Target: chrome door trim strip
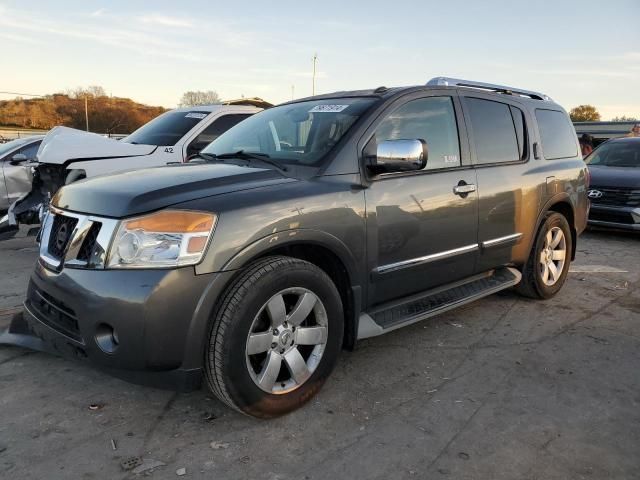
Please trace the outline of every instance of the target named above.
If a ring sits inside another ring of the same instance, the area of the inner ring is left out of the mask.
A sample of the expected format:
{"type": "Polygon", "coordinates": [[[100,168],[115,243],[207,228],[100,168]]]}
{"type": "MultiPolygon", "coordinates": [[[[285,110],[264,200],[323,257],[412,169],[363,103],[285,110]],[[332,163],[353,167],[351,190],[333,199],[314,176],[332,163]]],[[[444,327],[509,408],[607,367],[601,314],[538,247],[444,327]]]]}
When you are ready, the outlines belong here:
{"type": "Polygon", "coordinates": [[[402,261],[380,266],[374,269],[374,272],[378,274],[383,274],[402,269],[424,264],[449,258],[459,255],[469,253],[479,249],[479,244],[474,244],[457,248],[407,260],[402,261]]]}
{"type": "Polygon", "coordinates": [[[520,233],[513,234],[488,240],[481,243],[482,248],[484,249],[493,247],[502,246],[513,243],[514,244],[518,243],[521,238],[523,234],[520,233]]]}

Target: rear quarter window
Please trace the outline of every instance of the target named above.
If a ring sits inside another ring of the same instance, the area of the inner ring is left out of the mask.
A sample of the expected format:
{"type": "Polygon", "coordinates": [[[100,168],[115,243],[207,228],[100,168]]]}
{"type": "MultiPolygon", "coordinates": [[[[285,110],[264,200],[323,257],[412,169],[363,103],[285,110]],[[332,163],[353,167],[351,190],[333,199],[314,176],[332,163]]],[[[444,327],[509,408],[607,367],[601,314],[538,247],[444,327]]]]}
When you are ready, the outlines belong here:
{"type": "Polygon", "coordinates": [[[545,159],[550,160],[577,156],[577,150],[576,133],[566,114],[560,111],[543,109],[536,109],[535,113],[540,133],[543,153],[545,159]]]}

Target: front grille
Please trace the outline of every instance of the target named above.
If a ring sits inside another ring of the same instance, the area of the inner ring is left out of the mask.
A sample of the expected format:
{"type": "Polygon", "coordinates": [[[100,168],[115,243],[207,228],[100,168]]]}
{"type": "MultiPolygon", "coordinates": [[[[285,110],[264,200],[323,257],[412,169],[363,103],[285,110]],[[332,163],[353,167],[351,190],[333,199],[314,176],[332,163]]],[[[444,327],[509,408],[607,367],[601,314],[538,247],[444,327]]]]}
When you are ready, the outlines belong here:
{"type": "Polygon", "coordinates": [[[612,187],[591,186],[589,190],[595,190],[603,193],[602,197],[597,199],[591,198],[591,202],[595,204],[617,206],[636,207],[640,207],[640,189],[634,188],[612,187]]]}
{"type": "Polygon", "coordinates": [[[100,229],[102,224],[98,222],[94,222],[91,226],[82,244],[77,256],[77,260],[89,262],[95,246],[100,229]]]}
{"type": "Polygon", "coordinates": [[[50,234],[48,244],[48,249],[49,255],[58,260],[62,259],[68,244],[72,237],[72,233],[78,222],[77,218],[70,217],[62,215],[55,215],[50,234]]]}
{"type": "Polygon", "coordinates": [[[622,224],[635,224],[633,217],[630,213],[611,210],[612,211],[596,210],[592,209],[589,214],[589,219],[596,221],[610,222],[622,224]]]}
{"type": "Polygon", "coordinates": [[[34,311],[40,321],[57,331],[79,342],[83,342],[80,332],[76,315],[74,311],[63,303],[40,289],[31,281],[28,286],[27,299],[27,303],[34,311]]]}

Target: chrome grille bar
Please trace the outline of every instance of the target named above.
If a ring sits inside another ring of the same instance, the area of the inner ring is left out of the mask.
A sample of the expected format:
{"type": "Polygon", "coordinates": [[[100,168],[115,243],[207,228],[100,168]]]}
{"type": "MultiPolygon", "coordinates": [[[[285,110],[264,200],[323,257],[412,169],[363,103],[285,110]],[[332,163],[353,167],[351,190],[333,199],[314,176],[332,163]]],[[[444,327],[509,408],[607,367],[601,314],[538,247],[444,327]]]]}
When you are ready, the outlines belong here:
{"type": "Polygon", "coordinates": [[[101,269],[105,268],[107,254],[112,237],[118,225],[118,220],[75,213],[63,210],[51,206],[43,221],[42,232],[40,240],[40,259],[44,265],[53,270],[58,271],[63,267],[101,269]],[[61,258],[57,258],[48,251],[54,218],[59,215],[77,219],[77,224],[71,233],[61,258]],[[101,223],[100,231],[97,236],[92,255],[87,259],[79,259],[78,256],[89,231],[95,222],[101,223]]]}

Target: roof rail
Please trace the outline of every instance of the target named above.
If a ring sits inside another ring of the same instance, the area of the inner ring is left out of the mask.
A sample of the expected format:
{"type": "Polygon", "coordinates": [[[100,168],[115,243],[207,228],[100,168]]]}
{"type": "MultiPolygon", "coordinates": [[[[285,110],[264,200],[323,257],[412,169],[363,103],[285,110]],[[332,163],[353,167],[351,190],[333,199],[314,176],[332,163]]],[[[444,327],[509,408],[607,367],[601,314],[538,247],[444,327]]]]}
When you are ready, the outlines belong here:
{"type": "Polygon", "coordinates": [[[455,86],[475,88],[485,90],[506,94],[524,96],[537,100],[552,101],[550,97],[542,93],[515,88],[507,86],[474,81],[445,77],[435,77],[427,82],[426,86],[455,86]]]}

